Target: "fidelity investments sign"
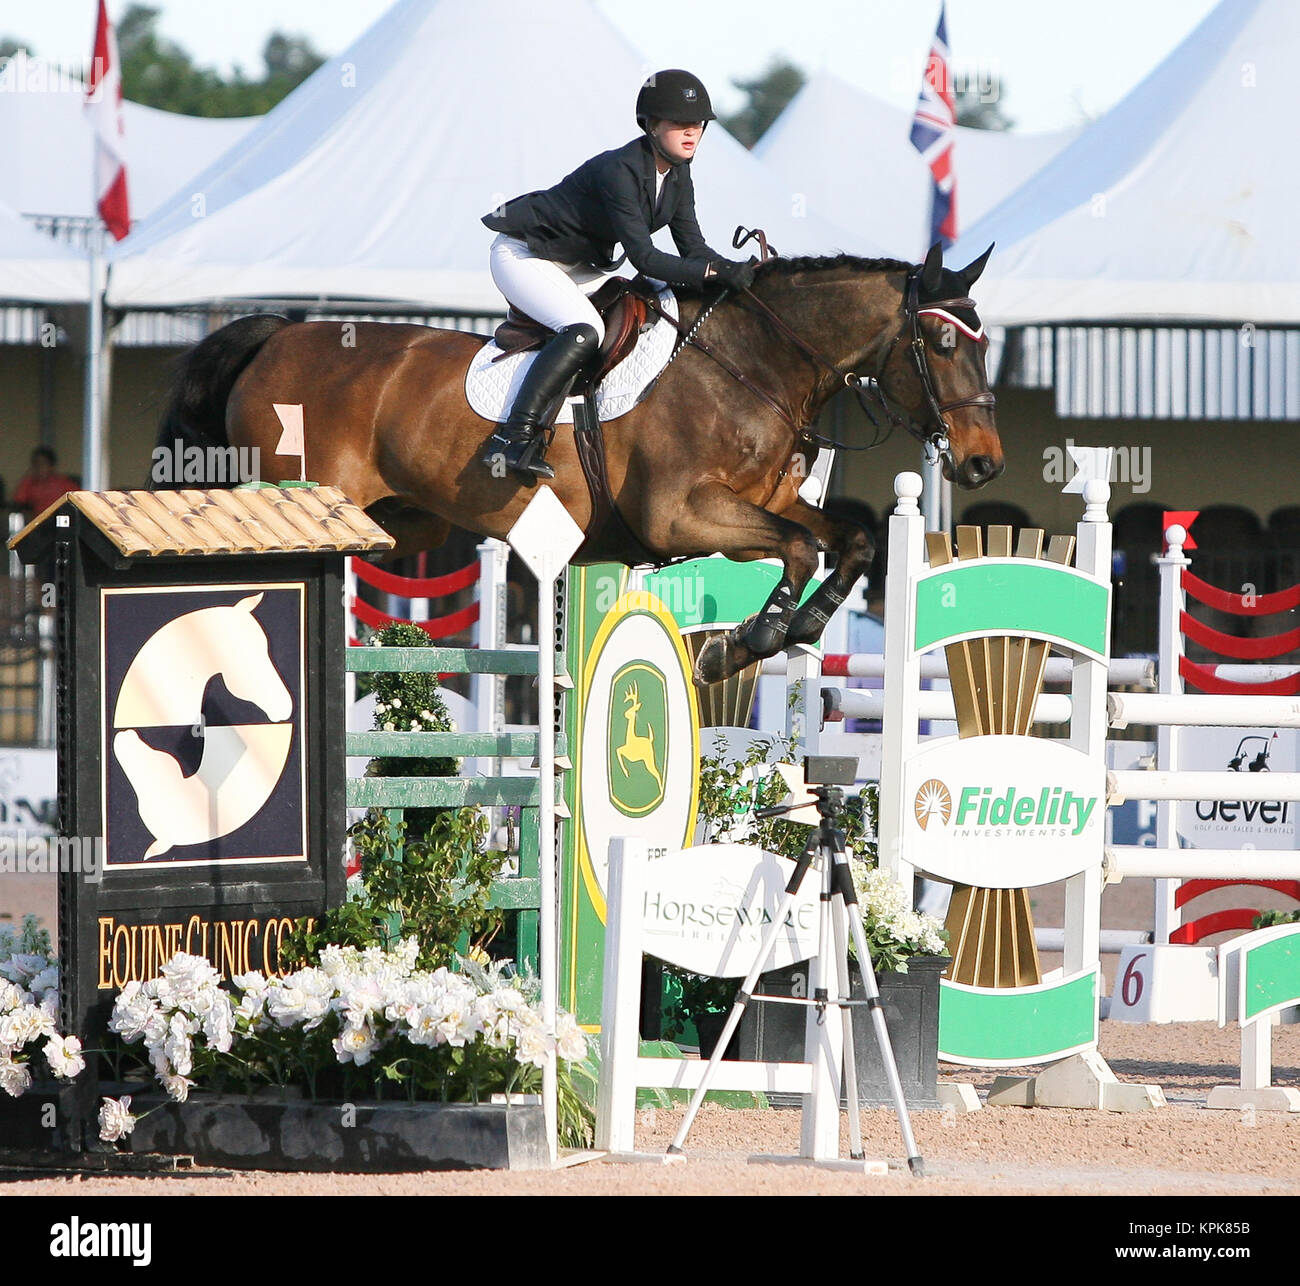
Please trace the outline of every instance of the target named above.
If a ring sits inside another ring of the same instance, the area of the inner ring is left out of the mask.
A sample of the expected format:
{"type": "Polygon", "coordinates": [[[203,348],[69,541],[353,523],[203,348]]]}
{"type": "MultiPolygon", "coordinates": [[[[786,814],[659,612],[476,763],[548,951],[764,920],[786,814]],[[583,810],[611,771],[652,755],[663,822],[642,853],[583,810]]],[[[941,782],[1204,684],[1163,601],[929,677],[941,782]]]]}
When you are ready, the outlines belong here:
{"type": "Polygon", "coordinates": [[[1083,754],[1059,743],[1016,736],[984,736],[932,744],[909,760],[903,784],[911,805],[905,824],[906,860],[929,872],[957,882],[985,887],[1027,887],[1067,878],[1101,862],[1104,828],[1105,770],[1083,754]]]}

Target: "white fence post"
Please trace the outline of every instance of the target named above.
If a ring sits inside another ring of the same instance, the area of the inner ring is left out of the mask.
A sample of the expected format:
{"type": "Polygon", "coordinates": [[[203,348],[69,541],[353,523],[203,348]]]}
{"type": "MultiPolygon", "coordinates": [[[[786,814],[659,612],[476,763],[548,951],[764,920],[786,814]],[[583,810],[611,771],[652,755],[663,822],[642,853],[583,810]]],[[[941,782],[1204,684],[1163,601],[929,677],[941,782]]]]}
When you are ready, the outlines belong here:
{"type": "MultiPolygon", "coordinates": [[[[503,649],[506,645],[508,543],[494,539],[487,539],[477,547],[480,567],[479,582],[479,614],[475,634],[475,647],[485,650],[503,649]]],[[[474,677],[474,697],[478,732],[500,732],[504,726],[504,676],[481,674],[474,677]]]]}
{"type": "Polygon", "coordinates": [[[884,716],[882,726],[881,780],[879,789],[878,864],[904,885],[910,900],[914,895],[914,867],[902,857],[903,807],[901,780],[904,763],[918,746],[917,698],[920,688],[920,664],[910,644],[914,635],[915,597],[912,591],[912,579],[921,570],[924,523],[917,501],[921,493],[921,478],[915,473],[901,473],[893,480],[897,503],[889,523],[884,652],[884,716]]]}
{"type": "MultiPolygon", "coordinates": [[[[1167,552],[1156,560],[1160,572],[1158,666],[1158,693],[1183,695],[1184,689],[1179,663],[1183,650],[1181,620],[1186,601],[1181,579],[1183,569],[1190,564],[1182,549],[1187,531],[1175,523],[1166,532],[1167,552]]],[[[1154,943],[1169,944],[1171,932],[1180,926],[1182,916],[1175,904],[1175,895],[1181,880],[1164,879],[1156,882],[1154,917],[1154,943]]],[[[1168,772],[1178,771],[1181,766],[1181,727],[1161,723],[1157,729],[1157,769],[1168,772]]],[[[1157,804],[1156,845],[1159,849],[1177,848],[1176,822],[1178,803],[1161,801],[1157,804]]]]}
{"type": "Polygon", "coordinates": [[[637,1083],[636,1062],[639,1055],[639,1017],[641,993],[641,937],[639,929],[645,864],[648,859],[648,843],[640,839],[616,838],[610,841],[607,893],[607,913],[602,996],[601,1071],[598,1088],[595,1147],[613,1153],[633,1153],[637,1083]]]}

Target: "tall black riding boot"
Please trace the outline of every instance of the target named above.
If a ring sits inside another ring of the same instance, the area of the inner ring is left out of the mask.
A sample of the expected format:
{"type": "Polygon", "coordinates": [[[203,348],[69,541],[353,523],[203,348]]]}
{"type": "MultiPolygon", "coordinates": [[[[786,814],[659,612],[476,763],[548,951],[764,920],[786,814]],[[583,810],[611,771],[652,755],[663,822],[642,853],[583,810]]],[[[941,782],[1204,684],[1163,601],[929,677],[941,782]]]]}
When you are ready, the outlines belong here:
{"type": "Polygon", "coordinates": [[[507,420],[489,439],[483,462],[494,470],[502,463],[508,468],[531,477],[554,478],[554,471],[544,460],[548,431],[559,408],[560,401],[575,376],[587,363],[595,358],[599,348],[597,332],[589,324],[579,323],[563,328],[537,353],[520,387],[507,420]]]}

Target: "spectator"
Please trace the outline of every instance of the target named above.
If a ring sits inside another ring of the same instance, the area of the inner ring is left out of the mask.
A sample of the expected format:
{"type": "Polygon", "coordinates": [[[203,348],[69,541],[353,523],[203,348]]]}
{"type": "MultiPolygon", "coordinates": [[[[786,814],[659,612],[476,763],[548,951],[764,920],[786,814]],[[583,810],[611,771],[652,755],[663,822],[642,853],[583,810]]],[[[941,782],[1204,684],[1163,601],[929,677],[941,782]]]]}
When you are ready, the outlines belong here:
{"type": "Polygon", "coordinates": [[[19,482],[14,493],[13,504],[27,511],[33,516],[39,515],[66,493],[77,488],[76,481],[56,470],[57,460],[54,450],[46,446],[39,446],[32,451],[30,470],[19,482]]]}

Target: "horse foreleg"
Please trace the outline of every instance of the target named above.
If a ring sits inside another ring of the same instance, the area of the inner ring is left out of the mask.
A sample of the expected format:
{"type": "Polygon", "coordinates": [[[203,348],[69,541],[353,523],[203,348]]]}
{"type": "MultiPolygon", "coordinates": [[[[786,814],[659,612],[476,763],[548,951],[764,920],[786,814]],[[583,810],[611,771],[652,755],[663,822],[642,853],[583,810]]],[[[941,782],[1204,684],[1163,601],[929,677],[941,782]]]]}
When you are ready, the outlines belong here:
{"type": "Polygon", "coordinates": [[[859,523],[823,512],[800,501],[784,512],[784,516],[804,525],[837,557],[836,565],[791,620],[785,639],[785,646],[814,643],[820,638],[830,619],[845,600],[853,587],[870,566],[874,554],[875,540],[859,523]]]}
{"type": "Polygon", "coordinates": [[[783,648],[803,591],[817,564],[818,544],[811,531],[797,522],[770,513],[745,500],[717,482],[698,487],[689,496],[686,514],[673,525],[675,542],[684,538],[697,548],[719,552],[730,559],[741,562],[773,557],[782,559],[783,574],[761,611],[726,633],[712,635],[696,657],[695,678],[700,685],[722,681],[754,661],[773,655],[783,648]]]}

